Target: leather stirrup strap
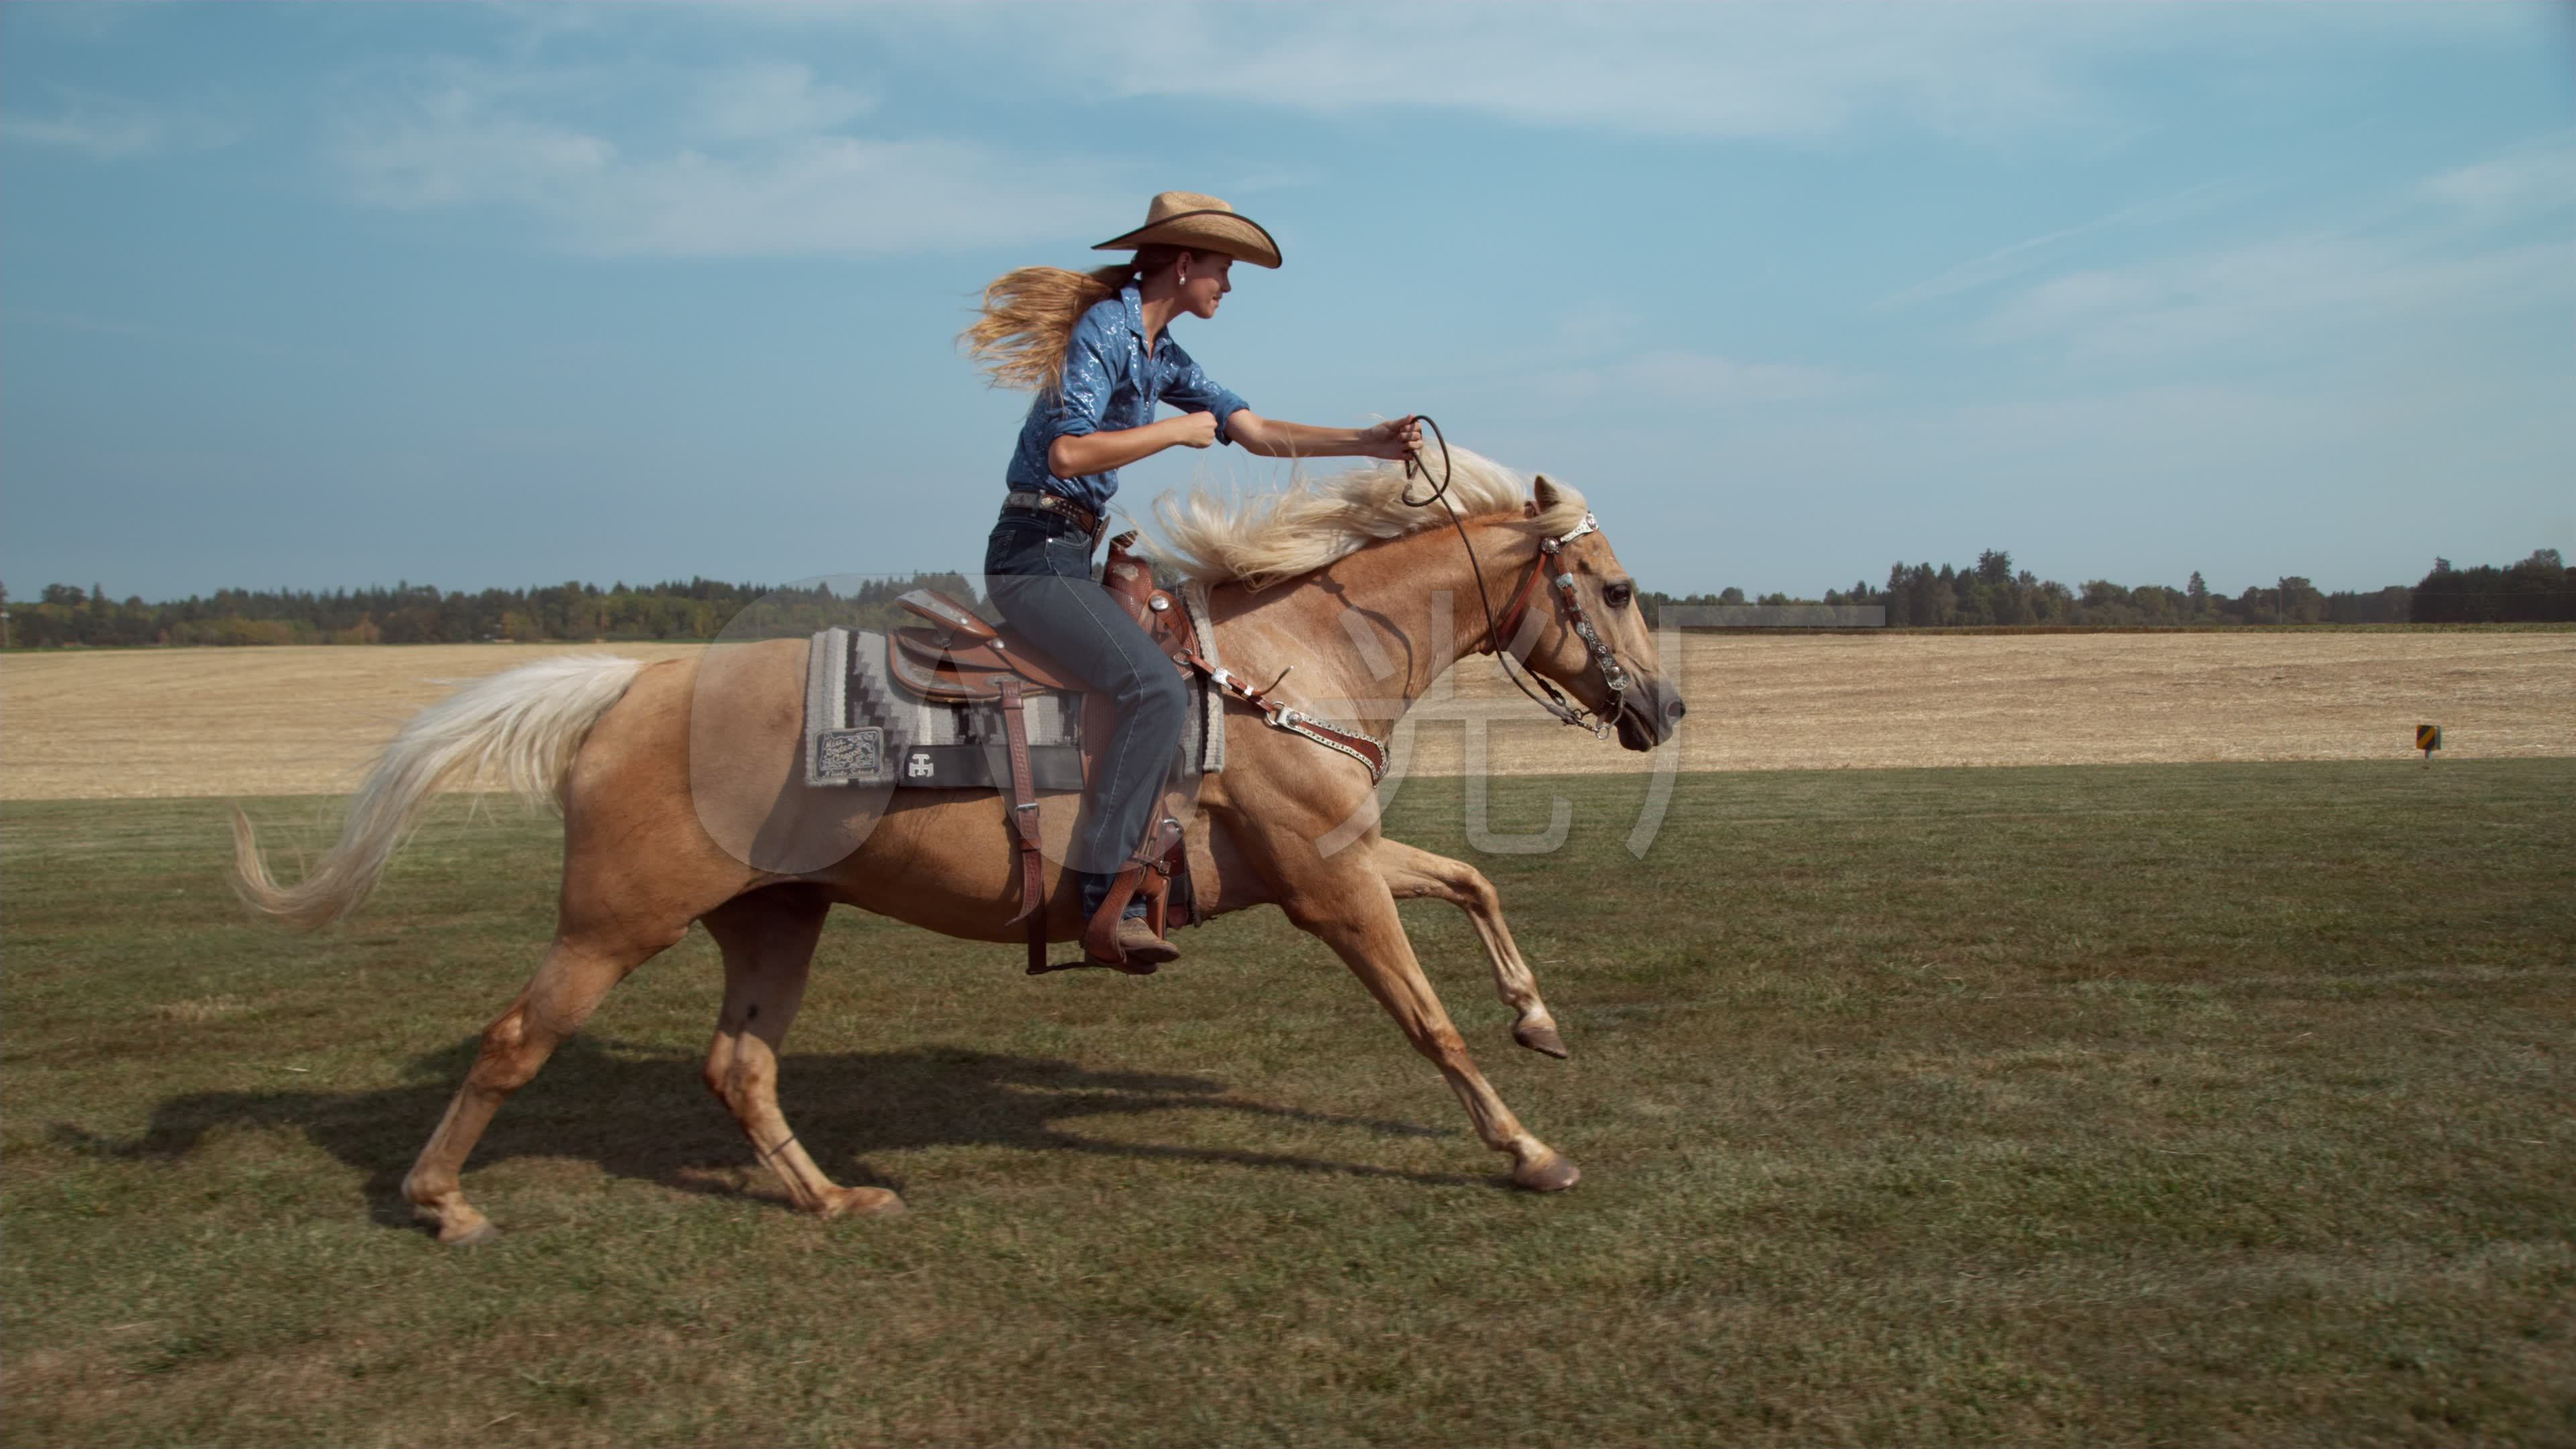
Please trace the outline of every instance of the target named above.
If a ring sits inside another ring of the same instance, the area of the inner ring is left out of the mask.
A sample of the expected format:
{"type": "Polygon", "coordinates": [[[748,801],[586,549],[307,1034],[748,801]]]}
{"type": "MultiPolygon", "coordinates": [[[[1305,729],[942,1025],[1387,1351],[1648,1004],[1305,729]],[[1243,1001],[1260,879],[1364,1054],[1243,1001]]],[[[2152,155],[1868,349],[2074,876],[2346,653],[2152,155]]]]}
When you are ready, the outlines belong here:
{"type": "Polygon", "coordinates": [[[1020,682],[1016,677],[1005,677],[998,683],[1010,778],[1008,806],[1020,865],[1021,910],[1013,919],[1027,919],[1029,961],[1032,970],[1044,966],[1047,952],[1046,918],[1038,802],[1036,798],[1020,682]]]}

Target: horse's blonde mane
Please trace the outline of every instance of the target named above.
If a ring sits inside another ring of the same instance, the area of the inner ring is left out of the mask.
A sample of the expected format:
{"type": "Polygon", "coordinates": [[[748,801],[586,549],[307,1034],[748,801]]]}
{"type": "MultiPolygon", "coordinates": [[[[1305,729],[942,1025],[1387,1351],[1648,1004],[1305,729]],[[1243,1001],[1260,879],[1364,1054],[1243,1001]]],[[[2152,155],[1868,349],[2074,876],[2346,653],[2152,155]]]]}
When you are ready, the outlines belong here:
{"type": "MultiPolygon", "coordinates": [[[[1447,524],[1450,515],[1438,504],[1417,508],[1402,501],[1408,490],[1418,499],[1433,491],[1430,479],[1406,479],[1400,462],[1379,461],[1321,477],[1295,472],[1286,488],[1271,493],[1220,495],[1195,484],[1183,495],[1164,495],[1153,506],[1161,536],[1148,544],[1153,558],[1187,577],[1209,582],[1240,582],[1256,590],[1319,569],[1371,543],[1447,524]]],[[[1449,448],[1452,473],[1446,497],[1460,518],[1521,514],[1531,486],[1517,473],[1470,451],[1449,448]]],[[[1580,493],[1550,479],[1551,500],[1539,523],[1560,534],[1577,526],[1588,508],[1580,493]]]]}

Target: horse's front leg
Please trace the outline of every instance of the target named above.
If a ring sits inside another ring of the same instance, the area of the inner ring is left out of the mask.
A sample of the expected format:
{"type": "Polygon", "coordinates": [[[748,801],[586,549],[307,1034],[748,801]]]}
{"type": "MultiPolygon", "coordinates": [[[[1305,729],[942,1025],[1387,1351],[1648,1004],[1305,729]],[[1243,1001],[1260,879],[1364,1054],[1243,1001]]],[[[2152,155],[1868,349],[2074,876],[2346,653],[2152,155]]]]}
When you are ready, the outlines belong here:
{"type": "Polygon", "coordinates": [[[1467,914],[1486,951],[1500,1001],[1515,1011],[1514,1040],[1522,1046],[1562,1060],[1570,1055],[1540,994],[1532,970],[1519,951],[1503,918],[1499,894],[1488,878],[1470,864],[1383,838],[1376,844],[1376,858],[1391,893],[1399,899],[1428,898],[1448,901],[1467,914]]]}
{"type": "Polygon", "coordinates": [[[1375,869],[1363,869],[1297,885],[1283,902],[1293,921],[1329,945],[1394,1018],[1414,1048],[1438,1067],[1465,1106],[1480,1137],[1489,1148],[1514,1158],[1513,1183],[1533,1190],[1552,1191],[1571,1187],[1580,1177],[1574,1164],[1524,1129],[1476,1067],[1417,962],[1385,878],[1375,869]]]}

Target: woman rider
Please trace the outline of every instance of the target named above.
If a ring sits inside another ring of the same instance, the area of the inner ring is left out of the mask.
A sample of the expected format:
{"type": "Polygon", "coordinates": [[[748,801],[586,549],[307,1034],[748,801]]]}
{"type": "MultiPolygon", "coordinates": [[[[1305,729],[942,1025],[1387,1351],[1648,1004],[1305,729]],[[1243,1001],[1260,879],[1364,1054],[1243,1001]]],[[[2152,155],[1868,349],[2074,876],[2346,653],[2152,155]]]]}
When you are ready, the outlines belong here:
{"type": "MultiPolygon", "coordinates": [[[[1116,724],[1095,757],[1068,863],[1078,874],[1085,921],[1100,912],[1120,868],[1144,841],[1185,725],[1185,687],[1164,653],[1092,577],[1091,555],[1122,467],[1174,447],[1230,442],[1268,457],[1409,457],[1420,431],[1410,416],[1355,431],[1265,419],[1209,377],[1167,333],[1180,314],[1214,319],[1237,259],[1275,270],[1282,257],[1267,231],[1213,196],[1168,191],[1153,197],[1145,225],[1094,249],[1136,252],[1134,262],[1081,273],[1043,266],[1012,271],[987,286],[982,315],[962,339],[998,384],[1036,391],[1006,473],[1008,496],[987,546],[988,595],[1011,625],[1085,683],[1116,700],[1116,724]],[[1156,419],[1157,402],[1180,409],[1179,415],[1156,419]]],[[[1178,952],[1152,932],[1137,901],[1116,927],[1116,938],[1131,963],[1157,965],[1178,952]]]]}

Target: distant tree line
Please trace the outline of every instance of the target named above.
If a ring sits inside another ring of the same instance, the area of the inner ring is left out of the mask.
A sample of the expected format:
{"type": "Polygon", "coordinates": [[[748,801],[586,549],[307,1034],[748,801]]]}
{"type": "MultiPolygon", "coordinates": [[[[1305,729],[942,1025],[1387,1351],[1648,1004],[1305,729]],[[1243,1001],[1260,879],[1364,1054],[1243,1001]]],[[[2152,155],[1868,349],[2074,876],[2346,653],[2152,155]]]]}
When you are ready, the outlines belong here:
{"type": "MultiPolygon", "coordinates": [[[[100,586],[46,585],[35,602],[12,602],[0,587],[9,644],[20,647],[694,640],[797,635],[832,625],[877,629],[907,618],[891,601],[908,588],[928,586],[972,602],[981,592],[958,573],[866,581],[854,591],[790,590],[696,578],[647,586],[572,584],[450,593],[426,584],[325,592],[233,590],[171,602],[110,599],[100,586]]],[[[2516,564],[2459,569],[2441,558],[2420,582],[2369,591],[2320,592],[2305,578],[2290,575],[2230,597],[2213,594],[2196,571],[2183,588],[2092,580],[2075,589],[2015,567],[2009,553],[1988,549],[1969,567],[1895,564],[1882,586],[1862,581],[1809,600],[1776,593],[1750,600],[1740,588],[1682,596],[1642,590],[1639,597],[1650,621],[1666,606],[1816,603],[1884,606],[1890,626],[2422,623],[2576,621],[2576,578],[2555,549],[2542,549],[2516,564]]]]}
{"type": "Polygon", "coordinates": [[[2566,568],[2557,549],[2541,549],[2517,564],[2459,569],[2441,558],[2420,582],[2374,590],[2322,592],[2305,577],[2283,576],[2270,586],[2250,586],[2233,598],[2213,593],[2196,571],[2181,590],[2161,585],[2126,586],[2093,579],[2076,588],[2015,568],[2009,552],[1987,549],[1972,567],[1896,563],[1881,586],[1862,580],[1845,589],[1827,589],[1820,599],[1794,599],[1778,592],[1750,600],[1740,588],[1685,596],[1640,592],[1651,619],[1665,606],[1816,603],[1883,606],[1891,627],[2022,625],[2234,625],[2576,621],[2576,572],[2566,568]]]}
{"type": "Polygon", "coordinates": [[[2565,567],[2557,549],[2540,549],[2523,561],[2500,568],[2483,565],[2464,570],[2455,569],[2447,559],[2436,559],[2434,570],[2413,589],[2412,618],[2418,622],[2576,621],[2576,572],[2565,567]]]}
{"type": "Polygon", "coordinates": [[[35,602],[5,602],[9,644],[24,647],[69,646],[244,645],[681,640],[792,635],[834,625],[882,628],[902,613],[891,600],[906,589],[929,585],[971,602],[979,593],[960,574],[942,573],[866,582],[853,591],[789,590],[696,578],[647,586],[567,584],[513,590],[445,591],[426,584],[325,592],[229,590],[173,602],[111,599],[100,586],[47,585],[35,602]]]}

